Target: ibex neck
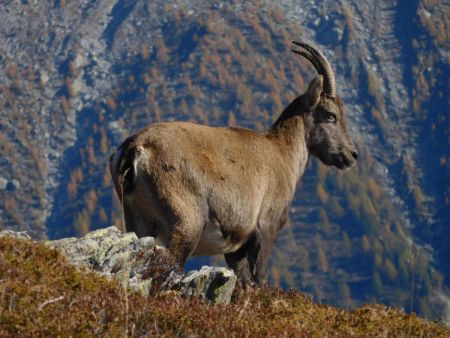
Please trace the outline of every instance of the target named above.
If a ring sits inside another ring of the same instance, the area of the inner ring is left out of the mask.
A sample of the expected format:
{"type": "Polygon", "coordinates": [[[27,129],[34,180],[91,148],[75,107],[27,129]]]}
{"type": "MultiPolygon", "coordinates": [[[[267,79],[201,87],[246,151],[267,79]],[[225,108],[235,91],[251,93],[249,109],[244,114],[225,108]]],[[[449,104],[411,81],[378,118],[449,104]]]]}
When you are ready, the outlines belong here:
{"type": "Polygon", "coordinates": [[[269,137],[273,138],[280,146],[280,153],[284,155],[286,158],[288,165],[291,166],[291,170],[297,180],[302,176],[309,157],[306,138],[306,130],[303,112],[301,109],[301,97],[299,97],[290,104],[283,112],[271,128],[269,132],[269,137]]]}
{"type": "Polygon", "coordinates": [[[305,109],[304,105],[305,99],[304,95],[298,97],[287,106],[282,113],[270,128],[269,134],[283,142],[288,148],[293,147],[301,148],[306,147],[306,134],[305,115],[305,109]]]}
{"type": "Polygon", "coordinates": [[[305,108],[303,104],[305,100],[303,95],[298,97],[287,106],[272,126],[270,130],[272,132],[276,132],[278,129],[283,128],[287,121],[294,117],[303,117],[304,112],[305,108]]]}

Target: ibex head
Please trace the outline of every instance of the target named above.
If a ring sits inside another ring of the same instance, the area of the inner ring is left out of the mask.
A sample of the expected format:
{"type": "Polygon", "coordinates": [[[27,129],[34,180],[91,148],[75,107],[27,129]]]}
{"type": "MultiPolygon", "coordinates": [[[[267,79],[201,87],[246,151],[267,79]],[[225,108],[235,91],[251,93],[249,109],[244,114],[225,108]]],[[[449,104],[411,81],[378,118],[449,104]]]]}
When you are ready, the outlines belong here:
{"type": "Polygon", "coordinates": [[[315,68],[319,75],[312,80],[305,95],[306,105],[306,110],[304,114],[307,144],[310,154],[317,156],[325,165],[333,165],[341,169],[349,168],[355,164],[358,154],[356,148],[347,131],[344,116],[343,105],[340,99],[336,94],[335,76],[330,64],[323,54],[319,51],[305,43],[293,41],[294,44],[303,48],[299,50],[291,50],[295,53],[301,55],[310,61],[315,68]]]}

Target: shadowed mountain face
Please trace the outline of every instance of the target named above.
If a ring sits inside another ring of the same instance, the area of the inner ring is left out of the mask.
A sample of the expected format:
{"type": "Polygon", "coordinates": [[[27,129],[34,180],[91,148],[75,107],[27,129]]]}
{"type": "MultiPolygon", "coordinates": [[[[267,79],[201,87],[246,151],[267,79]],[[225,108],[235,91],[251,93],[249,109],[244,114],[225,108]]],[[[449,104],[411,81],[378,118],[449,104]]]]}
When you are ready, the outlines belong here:
{"type": "MultiPolygon", "coordinates": [[[[56,238],[85,233],[92,229],[121,223],[120,207],[113,192],[107,164],[109,155],[127,136],[152,122],[176,120],[192,121],[212,125],[237,125],[259,130],[265,130],[289,102],[305,90],[314,73],[310,64],[289,52],[291,39],[302,39],[316,44],[330,60],[336,72],[337,91],[344,101],[349,128],[360,154],[358,165],[350,171],[341,172],[311,160],[297,190],[290,221],[280,235],[271,259],[271,283],[285,287],[295,286],[322,301],[349,307],[375,300],[437,318],[449,315],[448,288],[450,284],[449,202],[450,192],[448,97],[449,54],[448,21],[449,5],[439,1],[413,1],[406,5],[399,1],[326,1],[317,6],[307,1],[282,1],[276,6],[267,1],[204,5],[203,1],[187,0],[171,6],[161,2],[110,0],[73,2],[68,0],[38,3],[7,1],[0,13],[0,166],[0,228],[28,230],[36,237],[56,238]]],[[[188,268],[204,262],[204,258],[190,261],[188,268]]],[[[224,262],[219,258],[211,258],[218,264],[224,262]]]]}

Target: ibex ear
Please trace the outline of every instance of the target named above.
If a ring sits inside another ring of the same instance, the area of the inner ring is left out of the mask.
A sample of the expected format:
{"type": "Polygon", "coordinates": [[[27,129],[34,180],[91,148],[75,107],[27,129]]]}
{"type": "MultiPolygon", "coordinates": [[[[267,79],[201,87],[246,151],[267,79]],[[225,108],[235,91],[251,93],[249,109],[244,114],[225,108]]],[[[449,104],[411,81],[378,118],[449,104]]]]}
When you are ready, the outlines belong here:
{"type": "Polygon", "coordinates": [[[314,108],[319,102],[322,90],[323,90],[323,75],[319,75],[313,79],[309,85],[308,89],[306,93],[307,103],[307,110],[310,110],[314,108]]]}

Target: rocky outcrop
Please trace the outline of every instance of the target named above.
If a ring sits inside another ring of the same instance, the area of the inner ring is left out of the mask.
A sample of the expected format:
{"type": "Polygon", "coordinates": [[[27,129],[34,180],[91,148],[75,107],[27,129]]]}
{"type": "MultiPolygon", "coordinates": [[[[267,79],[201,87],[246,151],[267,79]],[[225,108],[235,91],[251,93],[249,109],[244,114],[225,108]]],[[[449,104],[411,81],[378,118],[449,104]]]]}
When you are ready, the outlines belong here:
{"type": "MultiPolygon", "coordinates": [[[[156,246],[154,238],[150,237],[139,238],[133,233],[123,233],[113,226],[91,232],[80,238],[73,237],[44,242],[48,245],[61,251],[70,262],[79,267],[86,267],[102,275],[118,280],[123,286],[148,296],[152,285],[152,278],[145,275],[146,267],[156,252],[163,252],[164,248],[156,246]]],[[[228,268],[203,266],[199,271],[190,271],[184,275],[172,271],[162,283],[162,290],[174,290],[184,295],[199,297],[209,300],[215,304],[228,304],[236,283],[236,275],[228,268]]],[[[26,233],[8,230],[0,232],[0,236],[11,236],[26,239],[31,239],[26,233]]]]}

